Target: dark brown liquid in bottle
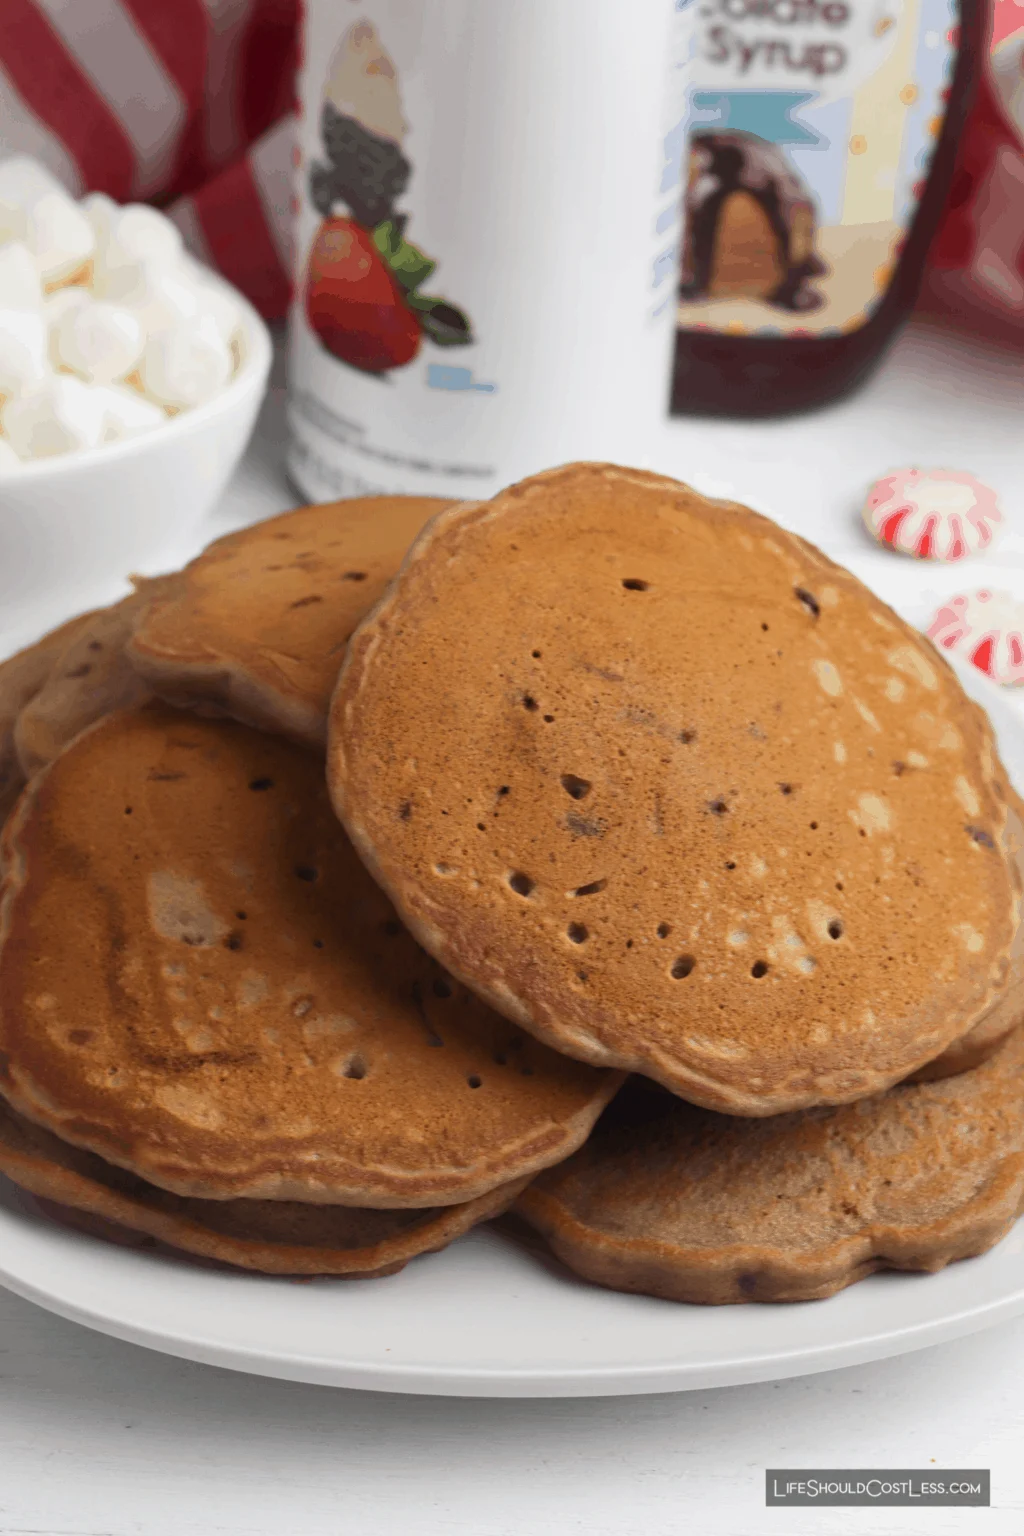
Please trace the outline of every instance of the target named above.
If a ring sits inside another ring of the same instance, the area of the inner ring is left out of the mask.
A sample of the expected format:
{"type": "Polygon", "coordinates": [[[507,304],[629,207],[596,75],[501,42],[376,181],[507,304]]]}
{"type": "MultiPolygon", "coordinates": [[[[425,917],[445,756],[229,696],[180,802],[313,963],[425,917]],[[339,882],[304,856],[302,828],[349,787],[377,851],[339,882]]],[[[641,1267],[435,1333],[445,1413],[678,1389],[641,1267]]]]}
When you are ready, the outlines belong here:
{"type": "MultiPolygon", "coordinates": [[[[793,413],[830,403],[863,380],[909,315],[916,300],[927,253],[946,203],[954,171],[958,143],[974,96],[989,41],[988,0],[960,0],[960,35],[956,63],[944,120],[924,189],[887,293],[863,326],[839,336],[784,336],[732,335],[706,330],[680,329],[677,336],[671,407],[674,413],[759,417],[793,413]]],[[[791,290],[774,296],[782,307],[798,308],[801,274],[789,265],[786,280],[791,290]]],[[[765,211],[781,242],[792,237],[785,208],[765,211]]],[[[697,263],[710,260],[711,228],[693,231],[697,263]]],[[[727,174],[729,163],[729,134],[722,134],[714,147],[727,174]]]]}

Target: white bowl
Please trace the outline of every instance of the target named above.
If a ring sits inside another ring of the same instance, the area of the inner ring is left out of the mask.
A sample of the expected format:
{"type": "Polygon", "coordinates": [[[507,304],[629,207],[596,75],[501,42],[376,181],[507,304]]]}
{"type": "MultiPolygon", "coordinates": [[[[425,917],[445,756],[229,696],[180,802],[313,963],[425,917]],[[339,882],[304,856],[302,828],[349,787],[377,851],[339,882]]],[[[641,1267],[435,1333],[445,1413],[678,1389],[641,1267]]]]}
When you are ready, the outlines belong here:
{"type": "Polygon", "coordinates": [[[149,573],[161,568],[161,557],[183,545],[216,503],[248,443],[266,387],[272,352],[269,332],[260,317],[233,287],[229,290],[243,312],[244,353],[237,372],[223,392],[205,404],[174,417],[148,433],[99,447],[29,463],[0,480],[0,606],[11,609],[43,598],[88,595],[137,570],[149,573]]]}

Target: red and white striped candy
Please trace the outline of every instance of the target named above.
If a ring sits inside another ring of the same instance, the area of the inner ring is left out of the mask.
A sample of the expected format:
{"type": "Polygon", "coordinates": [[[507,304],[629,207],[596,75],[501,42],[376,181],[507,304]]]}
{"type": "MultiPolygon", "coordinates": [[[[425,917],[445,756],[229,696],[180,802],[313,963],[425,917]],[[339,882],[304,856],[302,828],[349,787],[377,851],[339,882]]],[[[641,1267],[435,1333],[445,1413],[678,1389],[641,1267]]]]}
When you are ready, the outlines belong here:
{"type": "Polygon", "coordinates": [[[1003,521],[994,490],[964,471],[903,469],[880,479],[870,488],[862,514],[868,530],[883,545],[917,558],[953,562],[986,548],[993,540],[1003,521]]]}
{"type": "Polygon", "coordinates": [[[1007,593],[983,589],[973,593],[956,595],[944,601],[935,614],[926,632],[939,648],[955,653],[968,660],[999,684],[1024,684],[1024,602],[1007,593]]]}

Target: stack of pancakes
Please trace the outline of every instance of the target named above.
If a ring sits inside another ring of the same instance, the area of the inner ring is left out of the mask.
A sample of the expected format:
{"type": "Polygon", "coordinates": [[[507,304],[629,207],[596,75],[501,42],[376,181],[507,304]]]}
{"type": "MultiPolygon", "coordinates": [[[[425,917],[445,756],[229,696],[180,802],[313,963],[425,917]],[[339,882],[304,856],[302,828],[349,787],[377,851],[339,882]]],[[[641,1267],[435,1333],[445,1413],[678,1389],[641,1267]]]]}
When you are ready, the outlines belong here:
{"type": "Polygon", "coordinates": [[[4,813],[0,999],[0,1170],[34,1193],[207,1257],[278,1273],[383,1275],[512,1206],[577,1273],[612,1287],[702,1303],[824,1297],[879,1267],[933,1270],[997,1242],[1024,1204],[1024,823],[984,717],[934,650],[846,572],[764,518],[641,471],[576,464],[527,480],[483,504],[382,497],[302,509],[220,540],[181,573],[145,584],[110,611],[84,616],[0,668],[0,804],[4,813]]]}

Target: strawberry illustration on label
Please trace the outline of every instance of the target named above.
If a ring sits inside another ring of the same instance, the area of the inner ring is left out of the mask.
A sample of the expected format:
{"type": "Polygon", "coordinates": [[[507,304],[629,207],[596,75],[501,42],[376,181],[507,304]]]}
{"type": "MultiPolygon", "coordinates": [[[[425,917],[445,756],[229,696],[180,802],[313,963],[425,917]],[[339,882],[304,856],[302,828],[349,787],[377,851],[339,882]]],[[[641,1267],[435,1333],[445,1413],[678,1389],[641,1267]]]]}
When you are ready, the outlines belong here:
{"type": "Polygon", "coordinates": [[[474,340],[468,317],[448,301],[422,292],[422,285],[436,269],[436,263],[405,238],[406,215],[395,212],[395,204],[407,186],[412,167],[401,149],[407,126],[402,115],[396,72],[371,23],[361,20],[348,29],[331,64],[321,119],[321,136],[328,163],[313,162],[309,177],[310,199],[324,218],[310,249],[304,298],[307,322],[326,350],[340,361],[365,372],[383,374],[414,361],[425,338],[442,347],[466,345],[474,340]]]}
{"type": "Polygon", "coordinates": [[[418,354],[422,335],[418,319],[404,301],[402,289],[375,246],[372,235],[349,219],[337,218],[323,222],[310,254],[306,295],[306,311],[309,324],[327,350],[341,361],[368,372],[380,373],[408,364],[418,354]]]}

